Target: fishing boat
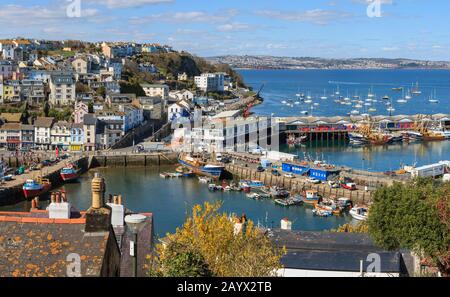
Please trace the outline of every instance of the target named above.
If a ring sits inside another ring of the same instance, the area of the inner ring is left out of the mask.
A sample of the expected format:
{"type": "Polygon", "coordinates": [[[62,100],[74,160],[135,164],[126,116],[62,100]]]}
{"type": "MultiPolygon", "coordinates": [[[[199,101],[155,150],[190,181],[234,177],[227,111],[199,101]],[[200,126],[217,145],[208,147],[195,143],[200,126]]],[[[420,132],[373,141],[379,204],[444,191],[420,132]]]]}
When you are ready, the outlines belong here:
{"type": "Polygon", "coordinates": [[[205,161],[199,157],[194,157],[188,154],[181,154],[178,159],[178,162],[189,169],[193,172],[200,175],[204,175],[215,179],[219,179],[222,174],[225,168],[223,164],[213,162],[209,163],[205,161]]]}
{"type": "Polygon", "coordinates": [[[319,209],[314,209],[313,211],[313,215],[321,217],[329,217],[333,215],[334,214],[330,211],[323,210],[319,209]]]}
{"type": "Polygon", "coordinates": [[[305,193],[305,197],[303,200],[304,203],[314,205],[320,202],[321,200],[321,198],[316,190],[306,190],[305,193]]]}
{"type": "Polygon", "coordinates": [[[320,210],[332,212],[332,214],[336,215],[340,215],[342,213],[342,209],[333,201],[328,199],[327,200],[323,200],[320,202],[314,205],[315,209],[320,210]]]}
{"type": "Polygon", "coordinates": [[[44,194],[50,190],[52,185],[51,186],[51,182],[47,179],[38,178],[37,180],[32,179],[28,179],[23,186],[23,192],[26,199],[30,199],[44,194]]]}
{"type": "Polygon", "coordinates": [[[416,141],[423,140],[423,135],[421,133],[414,131],[402,131],[403,141],[416,141]]]}
{"type": "Polygon", "coordinates": [[[286,207],[290,206],[289,205],[288,201],[285,199],[276,199],[274,200],[275,204],[286,207]]]}
{"type": "Polygon", "coordinates": [[[304,135],[303,135],[299,137],[295,137],[295,135],[294,134],[290,134],[287,140],[287,144],[290,145],[298,145],[308,140],[308,137],[304,135]]]}
{"type": "Polygon", "coordinates": [[[271,197],[276,198],[285,198],[289,196],[289,192],[287,191],[283,188],[276,186],[274,186],[270,188],[270,193],[271,197]]]}
{"type": "Polygon", "coordinates": [[[354,206],[349,212],[352,217],[357,220],[363,221],[367,220],[368,214],[368,210],[366,207],[362,207],[354,206]]]}
{"type": "Polygon", "coordinates": [[[180,166],[176,168],[176,172],[181,174],[184,177],[192,177],[194,174],[194,172],[185,167],[181,166],[180,166]]]}
{"type": "Polygon", "coordinates": [[[63,181],[67,182],[76,180],[80,175],[82,170],[75,165],[77,164],[71,163],[69,165],[61,169],[60,174],[61,177],[63,181]]]}
{"type": "Polygon", "coordinates": [[[347,209],[351,209],[353,204],[352,203],[351,199],[349,198],[342,197],[337,200],[337,205],[343,209],[343,210],[347,209]]]}
{"type": "Polygon", "coordinates": [[[166,172],[162,172],[161,174],[160,172],[160,177],[166,179],[170,177],[170,174],[166,172]]]}
{"type": "Polygon", "coordinates": [[[203,176],[199,176],[198,178],[200,183],[206,183],[204,184],[209,183],[212,181],[210,178],[203,176]]]}
{"type": "Polygon", "coordinates": [[[239,183],[240,186],[242,187],[259,188],[265,187],[264,183],[258,180],[241,180],[239,183]]]}

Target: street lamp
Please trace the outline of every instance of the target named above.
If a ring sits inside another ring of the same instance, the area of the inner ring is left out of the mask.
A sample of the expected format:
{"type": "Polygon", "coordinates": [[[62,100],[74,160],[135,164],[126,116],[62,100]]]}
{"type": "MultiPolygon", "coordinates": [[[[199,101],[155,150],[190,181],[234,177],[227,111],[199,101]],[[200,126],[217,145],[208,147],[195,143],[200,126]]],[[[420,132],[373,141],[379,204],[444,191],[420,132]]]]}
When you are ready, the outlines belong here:
{"type": "Polygon", "coordinates": [[[133,270],[132,268],[133,277],[137,277],[137,266],[138,268],[137,261],[137,234],[144,228],[146,219],[146,216],[145,216],[141,214],[131,214],[133,215],[128,215],[125,217],[125,221],[132,235],[132,240],[130,240],[130,255],[133,259],[132,258],[132,262],[133,270]]]}

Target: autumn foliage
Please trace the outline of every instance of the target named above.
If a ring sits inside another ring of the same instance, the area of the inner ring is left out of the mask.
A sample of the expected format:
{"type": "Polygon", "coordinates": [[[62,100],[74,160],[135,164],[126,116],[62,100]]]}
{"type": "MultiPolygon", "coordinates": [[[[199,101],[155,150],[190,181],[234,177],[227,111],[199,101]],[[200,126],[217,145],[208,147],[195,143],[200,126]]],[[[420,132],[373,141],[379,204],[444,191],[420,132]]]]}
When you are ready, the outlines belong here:
{"type": "Polygon", "coordinates": [[[219,213],[220,203],[214,204],[206,203],[202,206],[196,205],[182,227],[177,229],[174,234],[169,234],[164,240],[164,244],[157,245],[157,254],[152,264],[151,275],[155,276],[207,276],[230,277],[253,277],[274,276],[277,269],[281,268],[280,260],[284,251],[274,247],[264,232],[254,226],[253,222],[247,221],[240,232],[236,232],[235,225],[239,218],[219,213]]]}

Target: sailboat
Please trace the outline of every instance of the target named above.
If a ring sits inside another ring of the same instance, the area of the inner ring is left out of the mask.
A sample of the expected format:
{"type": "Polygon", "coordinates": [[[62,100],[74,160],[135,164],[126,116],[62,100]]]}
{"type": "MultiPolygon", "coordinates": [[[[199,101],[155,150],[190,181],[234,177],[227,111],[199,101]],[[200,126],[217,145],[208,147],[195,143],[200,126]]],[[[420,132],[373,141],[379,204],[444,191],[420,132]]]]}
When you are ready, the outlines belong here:
{"type": "Polygon", "coordinates": [[[419,84],[420,83],[416,82],[416,86],[414,87],[412,92],[410,92],[414,95],[418,95],[422,94],[422,93],[419,88],[419,84]]]}
{"type": "Polygon", "coordinates": [[[411,99],[412,98],[409,88],[404,98],[407,100],[411,99]]]}
{"type": "Polygon", "coordinates": [[[438,101],[440,100],[436,99],[436,90],[434,90],[434,98],[432,93],[432,95],[430,95],[429,102],[435,104],[440,102],[438,101]]]}
{"type": "Polygon", "coordinates": [[[326,91],[324,88],[324,94],[321,98],[320,96],[320,99],[325,100],[329,97],[326,96],[326,91]]]}

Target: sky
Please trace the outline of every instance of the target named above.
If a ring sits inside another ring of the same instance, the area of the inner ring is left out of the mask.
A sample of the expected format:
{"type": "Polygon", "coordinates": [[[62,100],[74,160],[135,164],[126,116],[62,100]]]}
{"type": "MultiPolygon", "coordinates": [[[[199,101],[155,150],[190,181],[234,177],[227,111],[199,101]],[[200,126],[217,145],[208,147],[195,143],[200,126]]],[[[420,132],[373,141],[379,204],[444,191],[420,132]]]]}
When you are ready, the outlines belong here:
{"type": "Polygon", "coordinates": [[[405,58],[450,61],[450,1],[446,0],[38,0],[0,0],[0,38],[18,37],[50,39],[76,39],[88,41],[116,41],[155,42],[171,45],[177,50],[185,50],[200,56],[236,55],[308,56],[328,58],[347,58],[366,57],[405,58]],[[380,1],[372,4],[368,14],[367,9],[371,1],[380,1]],[[381,8],[377,14],[377,7],[381,8]]]}

